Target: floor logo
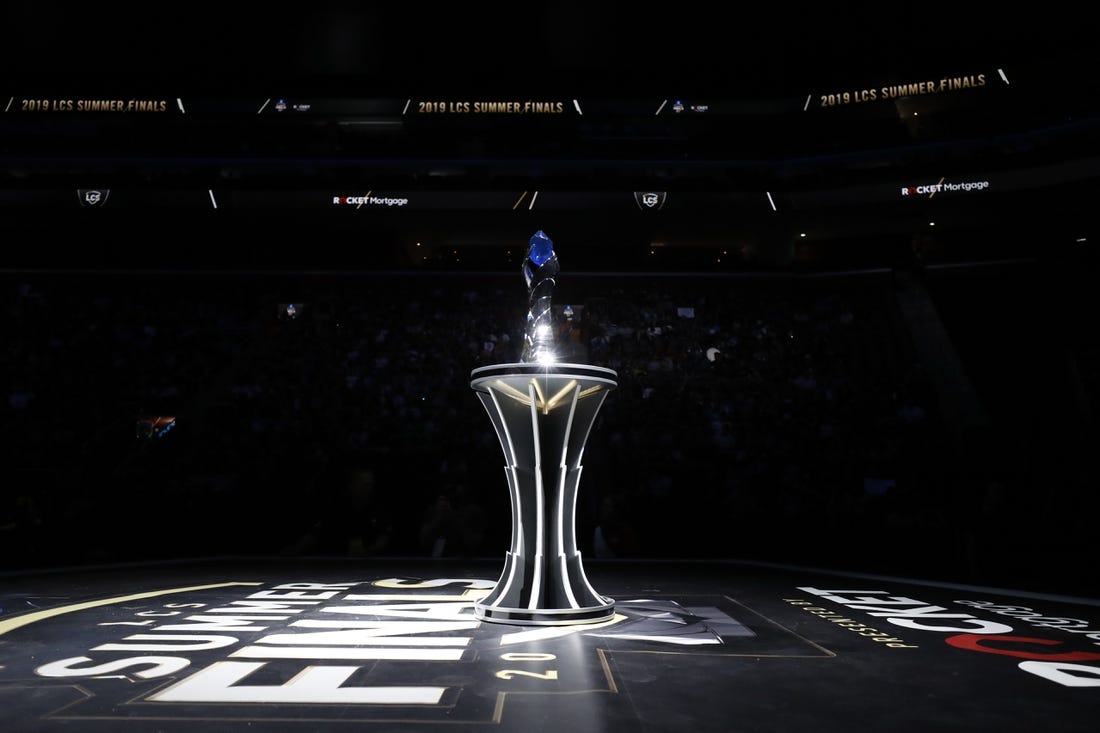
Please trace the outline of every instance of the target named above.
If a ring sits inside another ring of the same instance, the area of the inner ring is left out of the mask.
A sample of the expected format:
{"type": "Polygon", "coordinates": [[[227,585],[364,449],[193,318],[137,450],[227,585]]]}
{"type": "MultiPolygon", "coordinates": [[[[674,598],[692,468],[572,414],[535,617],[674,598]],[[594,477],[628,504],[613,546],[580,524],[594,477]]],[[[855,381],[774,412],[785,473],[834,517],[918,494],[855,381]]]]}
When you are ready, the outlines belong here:
{"type": "MultiPolygon", "coordinates": [[[[368,581],[264,583],[239,582],[154,591],[51,608],[0,619],[0,638],[9,643],[0,659],[0,689],[34,686],[43,718],[64,719],[262,720],[266,719],[433,722],[499,722],[509,694],[617,693],[618,687],[610,660],[615,654],[645,652],[745,656],[795,656],[814,646],[724,596],[661,597],[617,600],[612,620],[577,626],[535,627],[479,622],[473,605],[494,587],[494,580],[459,578],[388,578],[368,581]],[[12,654],[18,643],[47,638],[49,654],[12,654]]],[[[809,654],[829,655],[818,646],[809,654]]]]}

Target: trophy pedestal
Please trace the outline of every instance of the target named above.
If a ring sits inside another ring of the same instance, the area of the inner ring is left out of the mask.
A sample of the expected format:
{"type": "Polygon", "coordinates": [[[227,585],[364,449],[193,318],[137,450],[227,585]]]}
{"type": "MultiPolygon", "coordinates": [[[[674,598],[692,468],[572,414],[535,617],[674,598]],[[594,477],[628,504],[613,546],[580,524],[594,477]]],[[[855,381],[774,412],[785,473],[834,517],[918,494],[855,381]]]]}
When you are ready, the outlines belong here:
{"type": "Polygon", "coordinates": [[[596,623],[613,617],[614,601],[597,593],[586,578],[576,540],[576,505],[583,450],[591,428],[608,392],[617,386],[615,371],[589,365],[512,363],[474,369],[471,384],[489,415],[505,453],[505,470],[512,508],[512,539],[503,571],[493,591],[475,605],[475,616],[484,621],[532,625],[560,625],[596,623]]]}

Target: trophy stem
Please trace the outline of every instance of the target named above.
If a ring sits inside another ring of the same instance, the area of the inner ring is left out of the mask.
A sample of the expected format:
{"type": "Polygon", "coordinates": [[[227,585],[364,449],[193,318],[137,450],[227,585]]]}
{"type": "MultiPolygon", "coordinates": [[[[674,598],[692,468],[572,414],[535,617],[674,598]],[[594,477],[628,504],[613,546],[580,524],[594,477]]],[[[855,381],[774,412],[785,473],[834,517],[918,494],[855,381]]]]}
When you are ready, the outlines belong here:
{"type": "Polygon", "coordinates": [[[506,457],[505,471],[512,507],[512,541],[501,576],[493,591],[475,605],[475,615],[482,620],[515,624],[554,625],[593,623],[612,618],[615,603],[595,590],[586,577],[576,539],[576,507],[584,447],[593,423],[609,391],[617,386],[615,371],[606,368],[572,364],[541,365],[517,362],[473,370],[471,384],[490,417],[506,457]]]}

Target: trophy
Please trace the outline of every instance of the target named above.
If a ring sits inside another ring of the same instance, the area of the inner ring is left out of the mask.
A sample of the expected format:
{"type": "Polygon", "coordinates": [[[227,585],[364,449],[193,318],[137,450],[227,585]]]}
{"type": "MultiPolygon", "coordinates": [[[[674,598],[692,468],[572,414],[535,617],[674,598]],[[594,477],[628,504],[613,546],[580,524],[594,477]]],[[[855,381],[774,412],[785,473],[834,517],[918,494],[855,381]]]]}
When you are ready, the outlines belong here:
{"type": "Polygon", "coordinates": [[[475,616],[484,621],[531,625],[562,625],[595,623],[612,619],[615,601],[599,594],[586,578],[576,540],[576,508],[582,456],[590,430],[608,393],[617,386],[617,372],[603,367],[559,362],[555,347],[555,331],[551,301],[560,265],[552,241],[541,230],[532,235],[522,269],[529,295],[524,344],[520,362],[487,366],[473,370],[470,383],[489,415],[504,452],[506,477],[512,508],[511,543],[500,578],[490,594],[475,604],[475,616]]]}

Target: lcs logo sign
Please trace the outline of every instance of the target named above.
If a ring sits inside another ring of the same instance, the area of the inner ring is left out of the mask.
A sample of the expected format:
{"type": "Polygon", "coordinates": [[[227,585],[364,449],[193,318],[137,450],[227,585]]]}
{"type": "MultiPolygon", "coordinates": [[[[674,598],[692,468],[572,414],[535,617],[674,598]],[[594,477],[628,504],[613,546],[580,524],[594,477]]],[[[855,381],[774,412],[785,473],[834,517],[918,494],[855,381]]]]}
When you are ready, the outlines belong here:
{"type": "Polygon", "coordinates": [[[665,205],[668,196],[667,192],[634,192],[635,201],[639,208],[643,210],[659,210],[665,205]]]}
{"type": "Polygon", "coordinates": [[[106,203],[110,193],[110,189],[78,189],[78,199],[82,207],[103,207],[106,203]]]}

